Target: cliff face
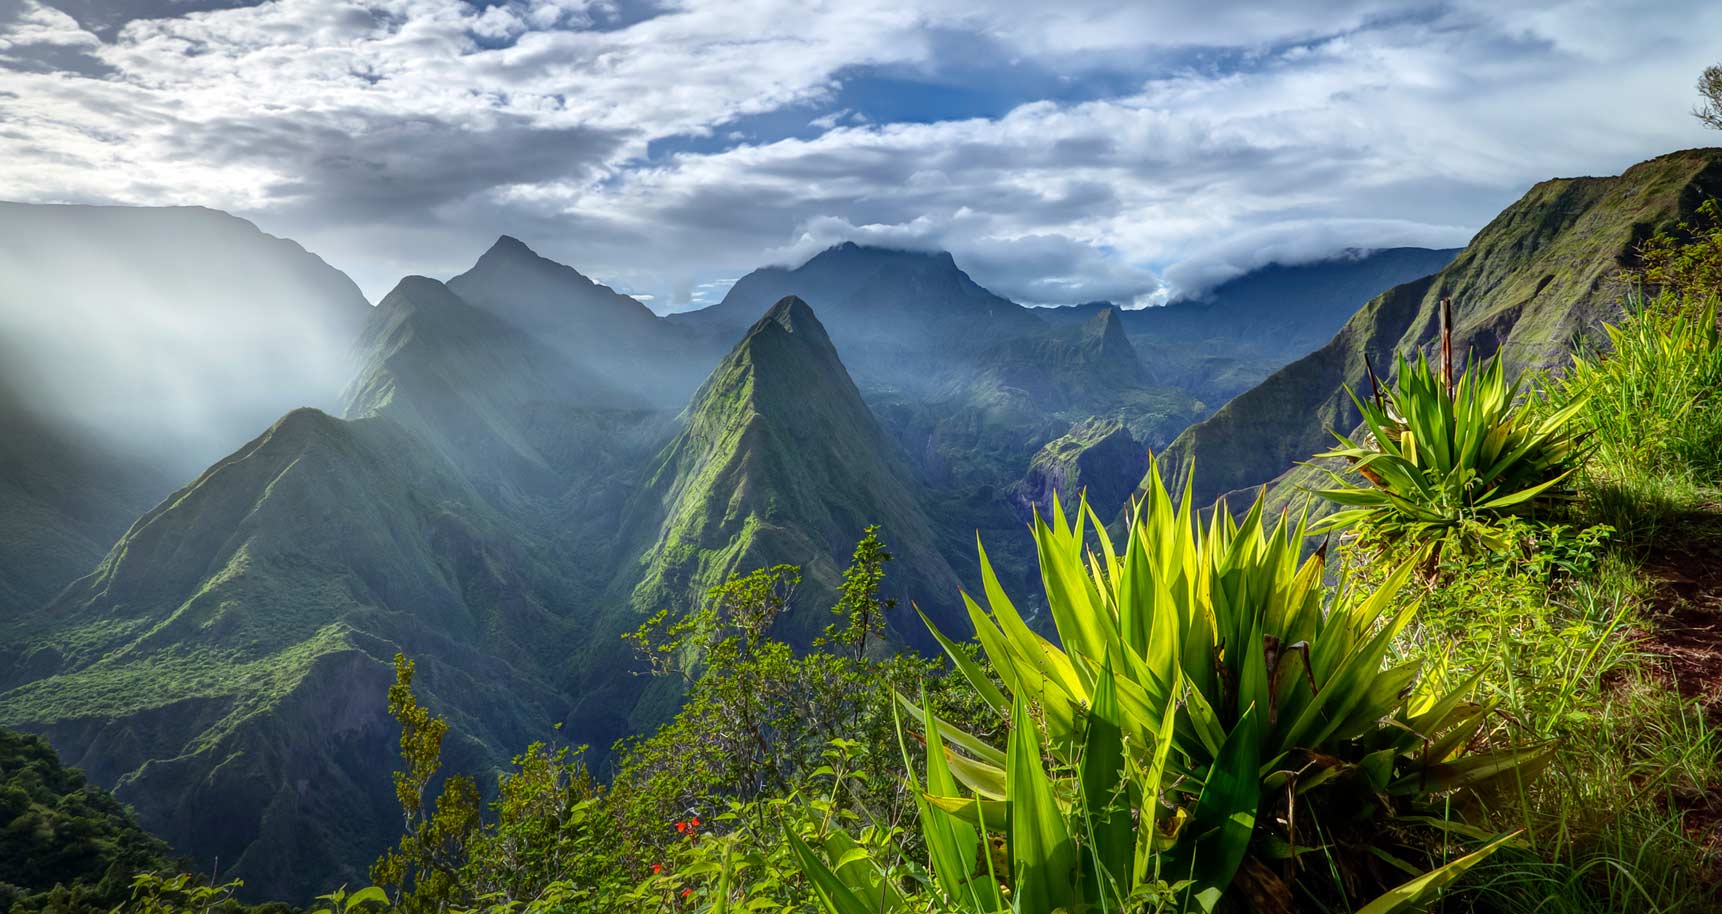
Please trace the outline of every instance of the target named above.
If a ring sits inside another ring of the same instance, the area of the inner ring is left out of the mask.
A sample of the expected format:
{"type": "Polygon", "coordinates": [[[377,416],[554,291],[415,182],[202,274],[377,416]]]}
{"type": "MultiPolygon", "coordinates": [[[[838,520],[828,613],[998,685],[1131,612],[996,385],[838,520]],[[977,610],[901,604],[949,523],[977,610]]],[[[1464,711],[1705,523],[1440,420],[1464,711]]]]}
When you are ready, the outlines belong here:
{"type": "Polygon", "coordinates": [[[1023,520],[1037,512],[1049,517],[1055,497],[1069,511],[1084,495],[1098,515],[1108,519],[1123,510],[1137,483],[1147,471],[1147,450],[1118,419],[1097,419],[1080,422],[1065,435],[1045,445],[1033,459],[1026,475],[1011,489],[1010,498],[1023,520]]]}

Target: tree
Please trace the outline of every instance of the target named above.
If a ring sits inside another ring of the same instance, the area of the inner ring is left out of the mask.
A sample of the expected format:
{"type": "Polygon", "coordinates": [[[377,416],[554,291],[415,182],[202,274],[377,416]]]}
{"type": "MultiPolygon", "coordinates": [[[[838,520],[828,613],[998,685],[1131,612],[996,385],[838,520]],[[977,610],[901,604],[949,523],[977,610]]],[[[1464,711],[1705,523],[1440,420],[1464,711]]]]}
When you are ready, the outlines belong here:
{"type": "Polygon", "coordinates": [[[879,537],[879,525],[865,527],[863,538],[856,544],[851,564],[844,572],[840,601],[831,610],[845,623],[843,629],[833,622],[816,645],[833,644],[851,649],[857,662],[864,657],[869,636],[883,636],[887,612],[895,607],[896,599],[880,597],[880,589],[885,576],[884,565],[893,558],[879,537]]]}
{"type": "Polygon", "coordinates": [[[392,903],[407,912],[444,910],[458,890],[458,871],[466,860],[466,845],[479,828],[481,803],[475,780],[466,774],[447,777],[432,813],[425,810],[425,794],[441,764],[441,749],[448,723],[419,704],[411,688],[416,665],[398,652],[395,658],[396,682],[388,691],[388,712],[402,725],[401,755],[405,770],[393,773],[396,795],[403,812],[404,832],[398,847],[386,853],[371,867],[372,883],[392,888],[392,903]]]}
{"type": "Polygon", "coordinates": [[[1722,130],[1722,65],[1714,65],[1705,69],[1698,80],[1697,87],[1703,101],[1693,112],[1696,117],[1707,126],[1716,129],[1722,130]]]}

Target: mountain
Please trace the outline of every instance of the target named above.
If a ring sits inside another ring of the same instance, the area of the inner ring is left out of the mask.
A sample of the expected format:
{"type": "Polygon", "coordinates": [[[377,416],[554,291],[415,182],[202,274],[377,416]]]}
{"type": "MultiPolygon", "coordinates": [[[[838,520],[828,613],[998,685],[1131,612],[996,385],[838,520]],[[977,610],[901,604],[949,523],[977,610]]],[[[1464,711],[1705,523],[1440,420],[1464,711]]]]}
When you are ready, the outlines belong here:
{"type": "Polygon", "coordinates": [[[1024,399],[1025,405],[1047,412],[1114,396],[1118,391],[1152,386],[1152,381],[1127,336],[1118,308],[1104,307],[1088,320],[1072,327],[1047,328],[1036,334],[1011,338],[987,349],[979,360],[979,377],[967,385],[988,387],[1024,399]]]}
{"type": "MultiPolygon", "coordinates": [[[[888,585],[906,612],[912,597],[931,611],[956,599],[956,578],[939,552],[931,523],[916,499],[920,486],[861,398],[824,327],[807,303],[793,295],[776,303],[752,327],[707,380],[686,411],[682,430],[657,458],[631,512],[629,527],[642,540],[640,567],[624,569],[623,581],[642,610],[682,600],[732,573],[779,561],[802,564],[806,587],[832,597],[849,554],[865,525],[878,523],[895,556],[888,585]]],[[[803,642],[830,621],[821,612],[805,612],[788,621],[789,633],[803,642]]],[[[922,629],[912,615],[894,620],[901,635],[919,640],[922,629]]],[[[811,606],[829,605],[830,601],[809,600],[811,606]]]]}
{"type": "MultiPolygon", "coordinates": [[[[646,407],[638,396],[619,390],[569,356],[494,314],[471,305],[440,282],[423,277],[407,277],[379,303],[358,341],[359,372],[345,393],[346,417],[387,416],[431,444],[489,494],[510,487],[553,494],[567,484],[566,474],[578,467],[582,456],[570,442],[594,436],[595,417],[609,411],[628,412],[646,407]]],[[[553,335],[542,326],[538,334],[553,335]]]]}
{"type": "Polygon", "coordinates": [[[518,239],[504,235],[469,270],[448,281],[448,288],[467,302],[493,314],[542,343],[552,347],[616,386],[658,405],[681,406],[723,352],[683,325],[660,318],[639,301],[591,280],[573,268],[538,255],[518,239]]]}
{"type": "Polygon", "coordinates": [[[954,367],[994,342],[1044,329],[1035,313],[983,288],[962,271],[948,252],[927,253],[863,246],[848,242],[823,251],[796,268],[768,267],[752,271],[736,282],[720,303],[704,310],[674,315],[670,319],[706,333],[732,339],[775,302],[792,295],[802,298],[820,314],[841,356],[863,388],[878,386],[916,386],[929,376],[954,367]],[[913,358],[919,366],[915,372],[904,372],[905,358],[913,358]]]}
{"type": "Polygon", "coordinates": [[[350,279],[292,242],[264,234],[249,222],[207,209],[0,204],[0,623],[38,607],[95,565],[131,521],[213,460],[236,447],[290,408],[307,404],[333,406],[350,371],[348,348],[371,309],[350,279]]]}
{"type": "Polygon", "coordinates": [[[1226,492],[1256,487],[1276,479],[1333,442],[1329,429],[1351,430],[1361,420],[1344,389],[1365,384],[1365,360],[1388,372],[1396,356],[1437,345],[1439,300],[1452,296],[1455,352],[1485,357],[1500,352],[1513,369],[1557,367],[1568,357],[1575,340],[1595,331],[1600,322],[1618,314],[1627,289],[1618,274],[1634,260],[1636,246],[1656,230],[1689,215],[1702,200],[1722,194],[1722,148],[1675,152],[1634,166],[1619,176],[1559,179],[1542,182],[1491,221],[1449,265],[1436,274],[1388,289],[1357,312],[1325,346],[1281,369],[1181,435],[1162,459],[1169,475],[1181,484],[1194,473],[1196,499],[1203,504],[1226,492]]]}
{"type": "MultiPolygon", "coordinates": [[[[1110,417],[1122,423],[1136,440],[1162,447],[1187,425],[1207,414],[1207,407],[1181,390],[1156,384],[1124,332],[1121,311],[1105,306],[1083,323],[1041,326],[1035,333],[1008,338],[980,351],[969,372],[948,372],[936,390],[926,394],[894,387],[867,392],[869,403],[914,458],[921,473],[940,489],[980,487],[1001,490],[1019,480],[1036,451],[1078,424],[1095,417],[1110,417]]],[[[1009,499],[996,499],[996,507],[1009,513],[1009,499]]]]}
{"type": "Polygon", "coordinates": [[[351,279],[291,241],[267,235],[245,220],[204,208],[43,205],[0,203],[0,333],[13,382],[27,382],[28,407],[91,444],[156,466],[182,480],[243,443],[289,409],[307,405],[333,409],[350,374],[349,348],[371,309],[351,279]]]}
{"type": "Polygon", "coordinates": [[[222,876],[243,878],[253,896],[305,898],[310,890],[364,879],[362,869],[398,828],[390,781],[399,731],[385,714],[390,659],[397,650],[418,658],[430,702],[453,721],[451,766],[486,771],[573,713],[573,703],[556,688],[562,665],[581,653],[581,597],[555,552],[487,503],[437,452],[387,418],[341,421],[309,408],[288,415],[136,521],[97,567],[48,606],[11,626],[0,650],[0,725],[42,734],[68,759],[136,808],[143,824],[207,868],[218,860],[222,876]]]}
{"type": "MultiPolygon", "coordinates": [[[[1322,346],[1366,302],[1391,287],[1432,274],[1449,264],[1459,251],[1403,247],[1350,252],[1338,257],[1311,263],[1288,265],[1272,263],[1228,280],[1196,298],[1178,299],[1164,306],[1121,311],[1125,331],[1158,384],[1180,387],[1205,400],[1220,403],[1253,386],[1279,367],[1322,346]]],[[[1050,323],[1073,323],[1089,320],[1112,304],[1097,302],[1069,307],[1043,309],[1037,313],[1050,323]]]]}

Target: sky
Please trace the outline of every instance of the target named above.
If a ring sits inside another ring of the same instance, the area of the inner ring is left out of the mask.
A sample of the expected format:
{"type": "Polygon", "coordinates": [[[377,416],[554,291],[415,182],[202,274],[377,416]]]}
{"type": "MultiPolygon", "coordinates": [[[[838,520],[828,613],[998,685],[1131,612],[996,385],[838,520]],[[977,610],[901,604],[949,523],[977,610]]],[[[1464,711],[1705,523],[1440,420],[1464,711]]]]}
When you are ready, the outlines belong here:
{"type": "Polygon", "coordinates": [[[1722,141],[1691,117],[1698,72],[1722,59],[1722,2],[1296,0],[1292,2],[1029,0],[505,0],[0,0],[0,200],[213,206],[297,241],[351,275],[374,302],[404,274],[455,275],[504,232],[665,312],[712,305],[741,273],[767,263],[792,264],[841,240],[950,251],[978,282],[1026,304],[1110,301],[1142,306],[1200,292],[1251,267],[1390,245],[1458,246],[1535,182],[1553,176],[1612,174],[1659,153],[1722,141]]]}

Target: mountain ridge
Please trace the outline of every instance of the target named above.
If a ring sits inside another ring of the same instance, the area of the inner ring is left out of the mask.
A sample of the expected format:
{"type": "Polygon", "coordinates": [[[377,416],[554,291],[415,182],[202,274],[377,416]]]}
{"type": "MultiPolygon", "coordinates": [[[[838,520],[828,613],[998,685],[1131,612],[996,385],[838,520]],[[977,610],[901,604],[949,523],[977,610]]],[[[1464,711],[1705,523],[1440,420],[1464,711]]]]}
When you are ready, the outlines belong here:
{"type": "MultiPolygon", "coordinates": [[[[830,596],[835,590],[841,561],[867,524],[882,523],[884,537],[898,556],[890,588],[942,604],[955,594],[955,576],[936,550],[930,524],[912,494],[919,486],[861,397],[822,322],[804,300],[789,295],[760,317],[702,387],[684,414],[682,430],[655,460],[641,494],[630,508],[644,570],[629,593],[636,606],[654,608],[675,594],[699,590],[687,583],[716,584],[732,571],[747,570],[769,553],[774,561],[800,561],[807,584],[830,596]]],[[[803,642],[825,624],[804,614],[789,624],[803,642]]]]}

